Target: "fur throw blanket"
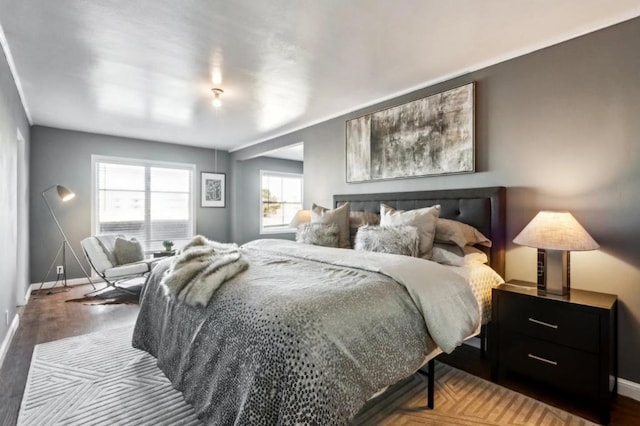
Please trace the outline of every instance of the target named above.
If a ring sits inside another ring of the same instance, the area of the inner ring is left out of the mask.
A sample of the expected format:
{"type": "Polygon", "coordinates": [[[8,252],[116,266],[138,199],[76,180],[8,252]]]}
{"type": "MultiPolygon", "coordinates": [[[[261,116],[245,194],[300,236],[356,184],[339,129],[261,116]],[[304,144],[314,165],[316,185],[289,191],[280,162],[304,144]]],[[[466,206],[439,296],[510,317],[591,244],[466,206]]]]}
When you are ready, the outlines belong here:
{"type": "Polygon", "coordinates": [[[179,251],[173,259],[162,280],[171,295],[183,302],[193,306],[206,306],[216,290],[225,282],[248,268],[249,263],[236,244],[225,244],[209,240],[202,236],[198,235],[179,251]]]}

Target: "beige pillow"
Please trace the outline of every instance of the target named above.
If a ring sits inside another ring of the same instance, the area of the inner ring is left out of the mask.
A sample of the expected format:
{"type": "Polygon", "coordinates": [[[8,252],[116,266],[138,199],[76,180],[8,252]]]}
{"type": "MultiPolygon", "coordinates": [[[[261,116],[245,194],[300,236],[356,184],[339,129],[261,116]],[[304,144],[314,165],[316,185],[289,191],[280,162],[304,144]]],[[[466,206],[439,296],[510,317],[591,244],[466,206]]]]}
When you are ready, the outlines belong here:
{"type": "Polygon", "coordinates": [[[337,224],[339,230],[339,248],[350,248],[349,229],[349,216],[350,208],[348,202],[335,209],[328,209],[324,207],[313,204],[311,211],[311,223],[337,224]]]}
{"type": "Polygon", "coordinates": [[[115,239],[114,248],[114,256],[118,265],[122,265],[141,261],[144,259],[144,255],[141,243],[134,238],[128,239],[118,237],[115,239]]]}
{"type": "Polygon", "coordinates": [[[398,210],[381,203],[380,226],[395,226],[404,225],[417,226],[420,238],[419,247],[419,256],[426,259],[430,258],[436,230],[436,222],[440,213],[440,205],[407,211],[398,210]]]}
{"type": "Polygon", "coordinates": [[[491,248],[492,242],[479,231],[475,228],[461,222],[449,219],[439,218],[436,224],[436,229],[435,242],[449,244],[455,244],[462,248],[468,245],[473,245],[477,244],[491,248]]]}

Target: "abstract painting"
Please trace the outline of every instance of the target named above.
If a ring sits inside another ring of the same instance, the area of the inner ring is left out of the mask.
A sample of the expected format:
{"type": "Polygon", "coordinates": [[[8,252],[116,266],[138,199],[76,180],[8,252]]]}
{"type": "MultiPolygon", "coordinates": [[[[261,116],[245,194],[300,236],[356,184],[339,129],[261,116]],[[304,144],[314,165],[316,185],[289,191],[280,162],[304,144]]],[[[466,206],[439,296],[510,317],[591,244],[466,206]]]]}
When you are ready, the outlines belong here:
{"type": "Polygon", "coordinates": [[[346,180],[350,183],[389,179],[460,173],[470,173],[475,171],[474,97],[474,82],[466,85],[401,105],[346,121],[346,180]]]}
{"type": "Polygon", "coordinates": [[[223,173],[201,172],[201,207],[225,207],[226,175],[223,173]]]}

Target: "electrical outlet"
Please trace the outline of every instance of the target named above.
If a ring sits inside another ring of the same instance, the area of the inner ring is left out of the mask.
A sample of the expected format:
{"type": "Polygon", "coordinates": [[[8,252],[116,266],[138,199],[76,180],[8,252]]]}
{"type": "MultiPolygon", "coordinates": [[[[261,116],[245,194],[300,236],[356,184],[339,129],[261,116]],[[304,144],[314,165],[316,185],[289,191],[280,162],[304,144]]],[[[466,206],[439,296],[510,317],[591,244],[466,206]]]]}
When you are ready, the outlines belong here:
{"type": "Polygon", "coordinates": [[[62,265],[58,265],[60,266],[57,266],[57,274],[59,275],[64,274],[64,267],[62,265]]]}
{"type": "Polygon", "coordinates": [[[5,312],[5,325],[8,326],[9,324],[9,312],[7,309],[5,312]]]}

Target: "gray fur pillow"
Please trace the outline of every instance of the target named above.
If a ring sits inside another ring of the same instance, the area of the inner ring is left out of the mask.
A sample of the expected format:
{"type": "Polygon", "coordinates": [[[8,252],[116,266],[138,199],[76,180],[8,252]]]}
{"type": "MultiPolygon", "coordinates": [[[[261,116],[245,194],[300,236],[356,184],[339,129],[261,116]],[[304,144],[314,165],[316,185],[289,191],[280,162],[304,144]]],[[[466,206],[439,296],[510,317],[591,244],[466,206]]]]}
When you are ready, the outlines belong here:
{"type": "Polygon", "coordinates": [[[368,225],[380,225],[380,215],[372,212],[360,211],[350,211],[349,215],[350,241],[351,247],[355,247],[355,238],[358,230],[361,226],[368,225]]]}
{"type": "Polygon", "coordinates": [[[339,245],[340,229],[337,224],[309,223],[299,225],[296,235],[296,242],[301,243],[330,247],[338,247],[339,245]]]}
{"type": "Polygon", "coordinates": [[[388,226],[384,227],[378,226],[363,226],[358,229],[355,240],[355,250],[361,250],[379,252],[403,255],[417,257],[419,253],[419,236],[418,227],[404,225],[402,226],[388,226]]]}

